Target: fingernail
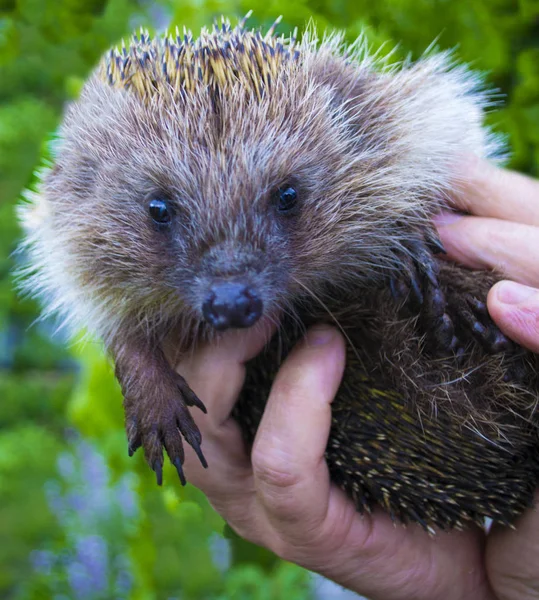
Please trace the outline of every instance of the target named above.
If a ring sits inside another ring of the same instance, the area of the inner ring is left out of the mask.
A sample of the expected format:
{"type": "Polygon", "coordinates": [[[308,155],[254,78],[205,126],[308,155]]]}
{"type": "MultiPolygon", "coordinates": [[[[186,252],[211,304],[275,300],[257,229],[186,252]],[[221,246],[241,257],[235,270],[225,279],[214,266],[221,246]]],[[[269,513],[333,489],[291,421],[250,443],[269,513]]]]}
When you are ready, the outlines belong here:
{"type": "Polygon", "coordinates": [[[306,339],[308,345],[323,345],[328,343],[332,339],[334,334],[333,329],[327,326],[316,326],[310,329],[307,334],[306,339]]]}
{"type": "Polygon", "coordinates": [[[497,297],[500,302],[505,304],[512,305],[520,304],[535,294],[539,294],[539,290],[535,288],[530,287],[510,281],[499,283],[497,291],[497,297]]]}
{"type": "Polygon", "coordinates": [[[456,212],[450,211],[444,211],[432,217],[434,222],[437,226],[449,225],[458,221],[463,218],[464,214],[456,212]]]}

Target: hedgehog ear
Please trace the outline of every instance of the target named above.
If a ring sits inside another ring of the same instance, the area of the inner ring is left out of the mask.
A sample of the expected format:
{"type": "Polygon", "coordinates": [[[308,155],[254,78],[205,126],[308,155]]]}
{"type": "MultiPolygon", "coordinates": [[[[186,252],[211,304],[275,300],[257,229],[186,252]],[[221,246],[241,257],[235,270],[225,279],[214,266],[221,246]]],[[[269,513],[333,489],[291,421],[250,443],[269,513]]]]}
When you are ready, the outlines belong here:
{"type": "Polygon", "coordinates": [[[341,61],[328,61],[315,66],[312,73],[315,80],[322,86],[327,88],[331,96],[330,106],[337,111],[341,111],[345,108],[355,104],[361,103],[361,101],[372,87],[378,87],[383,74],[374,70],[368,70],[364,69],[360,71],[349,68],[343,68],[341,61]]]}
{"type": "Polygon", "coordinates": [[[65,163],[60,154],[52,166],[45,172],[43,180],[49,190],[56,190],[47,195],[48,200],[52,202],[59,201],[64,202],[67,194],[75,193],[76,197],[89,196],[94,192],[99,169],[99,165],[97,161],[76,151],[69,156],[69,163],[65,163]]]}

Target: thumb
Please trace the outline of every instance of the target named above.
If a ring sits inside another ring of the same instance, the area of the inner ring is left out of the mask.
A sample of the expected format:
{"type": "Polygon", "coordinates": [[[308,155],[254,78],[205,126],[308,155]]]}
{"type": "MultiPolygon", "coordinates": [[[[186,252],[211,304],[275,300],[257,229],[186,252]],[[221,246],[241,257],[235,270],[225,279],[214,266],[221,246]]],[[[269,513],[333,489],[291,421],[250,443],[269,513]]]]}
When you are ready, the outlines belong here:
{"type": "Polygon", "coordinates": [[[488,295],[488,308],[491,316],[503,332],[514,341],[534,352],[539,353],[539,289],[522,285],[511,281],[502,281],[493,286],[488,295]]]}
{"type": "Polygon", "coordinates": [[[208,418],[215,424],[221,424],[228,419],[243,385],[245,374],[245,363],[260,353],[275,331],[275,325],[268,320],[263,320],[247,330],[236,330],[228,331],[212,343],[206,343],[187,355],[183,356],[176,369],[187,381],[193,390],[206,406],[208,413],[208,418]]]}

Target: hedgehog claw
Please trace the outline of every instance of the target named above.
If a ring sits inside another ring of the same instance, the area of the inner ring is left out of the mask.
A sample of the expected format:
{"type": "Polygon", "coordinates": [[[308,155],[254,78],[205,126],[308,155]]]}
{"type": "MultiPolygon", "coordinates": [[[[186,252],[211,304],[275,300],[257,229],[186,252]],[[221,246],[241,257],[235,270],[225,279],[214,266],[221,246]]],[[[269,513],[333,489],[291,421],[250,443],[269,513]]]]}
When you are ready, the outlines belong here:
{"type": "Polygon", "coordinates": [[[162,472],[162,461],[156,460],[152,465],[152,469],[153,469],[156,475],[156,477],[157,485],[161,486],[163,481],[162,472]]]}
{"type": "Polygon", "coordinates": [[[405,299],[409,293],[409,289],[403,281],[395,279],[390,279],[390,289],[392,296],[395,301],[401,301],[405,299]]]}
{"type": "Polygon", "coordinates": [[[491,346],[493,353],[497,353],[502,352],[509,350],[512,346],[511,342],[503,333],[490,330],[490,334],[491,346]]]}
{"type": "Polygon", "coordinates": [[[186,479],[183,470],[181,458],[177,457],[173,460],[173,463],[176,469],[182,486],[186,486],[186,479]]]}
{"type": "Polygon", "coordinates": [[[424,270],[423,272],[432,286],[437,289],[438,289],[437,271],[434,267],[432,263],[431,263],[424,266],[424,270]]]}
{"type": "Polygon", "coordinates": [[[443,355],[454,354],[459,361],[466,352],[459,342],[459,336],[463,335],[476,341],[490,354],[494,354],[511,350],[513,345],[496,326],[489,316],[486,304],[469,294],[448,301],[438,282],[439,266],[432,253],[445,253],[443,246],[435,232],[427,230],[423,240],[415,239],[407,244],[408,251],[402,261],[405,265],[405,276],[399,281],[390,281],[391,296],[400,301],[404,295],[407,299],[402,308],[407,307],[420,316],[420,323],[426,333],[431,352],[443,355]],[[453,315],[453,319],[448,315],[448,310],[453,315]],[[456,322],[458,334],[454,331],[456,322]]]}
{"type": "Polygon", "coordinates": [[[206,468],[208,467],[208,464],[204,456],[200,447],[200,443],[192,441],[190,444],[197,455],[198,458],[203,467],[206,468]]]}
{"type": "Polygon", "coordinates": [[[132,457],[137,450],[141,447],[141,441],[139,437],[137,435],[137,438],[132,440],[128,441],[128,457],[132,457]]]}
{"type": "Polygon", "coordinates": [[[177,383],[178,387],[187,406],[192,406],[196,407],[201,410],[205,414],[207,414],[207,410],[205,406],[202,402],[194,392],[189,386],[183,377],[178,374],[177,379],[177,383]]]}
{"type": "Polygon", "coordinates": [[[464,297],[470,308],[477,316],[484,318],[488,318],[489,316],[487,308],[485,303],[480,301],[476,298],[470,294],[466,294],[464,297]]]}
{"type": "Polygon", "coordinates": [[[134,455],[134,454],[141,445],[141,440],[139,434],[138,436],[137,419],[134,417],[126,420],[126,426],[128,441],[128,456],[130,457],[134,455]]]}
{"type": "Polygon", "coordinates": [[[425,236],[425,241],[428,248],[433,254],[448,254],[440,239],[434,230],[429,230],[425,236]]]}
{"type": "Polygon", "coordinates": [[[417,239],[410,241],[407,245],[407,252],[403,259],[405,275],[398,281],[390,281],[391,295],[397,300],[406,299],[402,308],[409,308],[413,314],[419,313],[421,326],[426,334],[426,339],[431,351],[438,355],[454,354],[459,361],[464,355],[465,351],[460,342],[459,335],[478,341],[486,351],[493,354],[510,350],[513,346],[512,342],[506,338],[491,320],[485,303],[469,294],[448,300],[439,285],[438,278],[439,268],[437,260],[433,257],[433,253],[445,253],[442,243],[433,231],[427,231],[423,240],[417,239]],[[458,335],[455,330],[457,325],[458,335]]]}
{"type": "Polygon", "coordinates": [[[433,330],[433,336],[434,336],[438,347],[453,351],[458,346],[458,340],[454,334],[454,326],[450,317],[445,313],[437,320],[436,325],[433,330]]]}
{"type": "Polygon", "coordinates": [[[414,298],[416,302],[419,306],[422,306],[424,301],[424,297],[421,289],[421,285],[419,279],[415,276],[410,277],[411,289],[413,293],[414,298]]]}

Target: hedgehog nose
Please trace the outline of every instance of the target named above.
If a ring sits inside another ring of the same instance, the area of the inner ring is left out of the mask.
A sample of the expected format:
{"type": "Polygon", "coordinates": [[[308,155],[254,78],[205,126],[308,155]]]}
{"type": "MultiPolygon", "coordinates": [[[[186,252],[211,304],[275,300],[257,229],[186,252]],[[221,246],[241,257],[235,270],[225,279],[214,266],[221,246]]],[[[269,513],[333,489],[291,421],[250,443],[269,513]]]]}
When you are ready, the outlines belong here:
{"type": "Polygon", "coordinates": [[[218,330],[225,330],[229,328],[247,328],[254,324],[260,317],[262,313],[263,303],[252,289],[241,283],[229,282],[224,282],[212,287],[202,307],[204,317],[208,323],[218,330]]]}

